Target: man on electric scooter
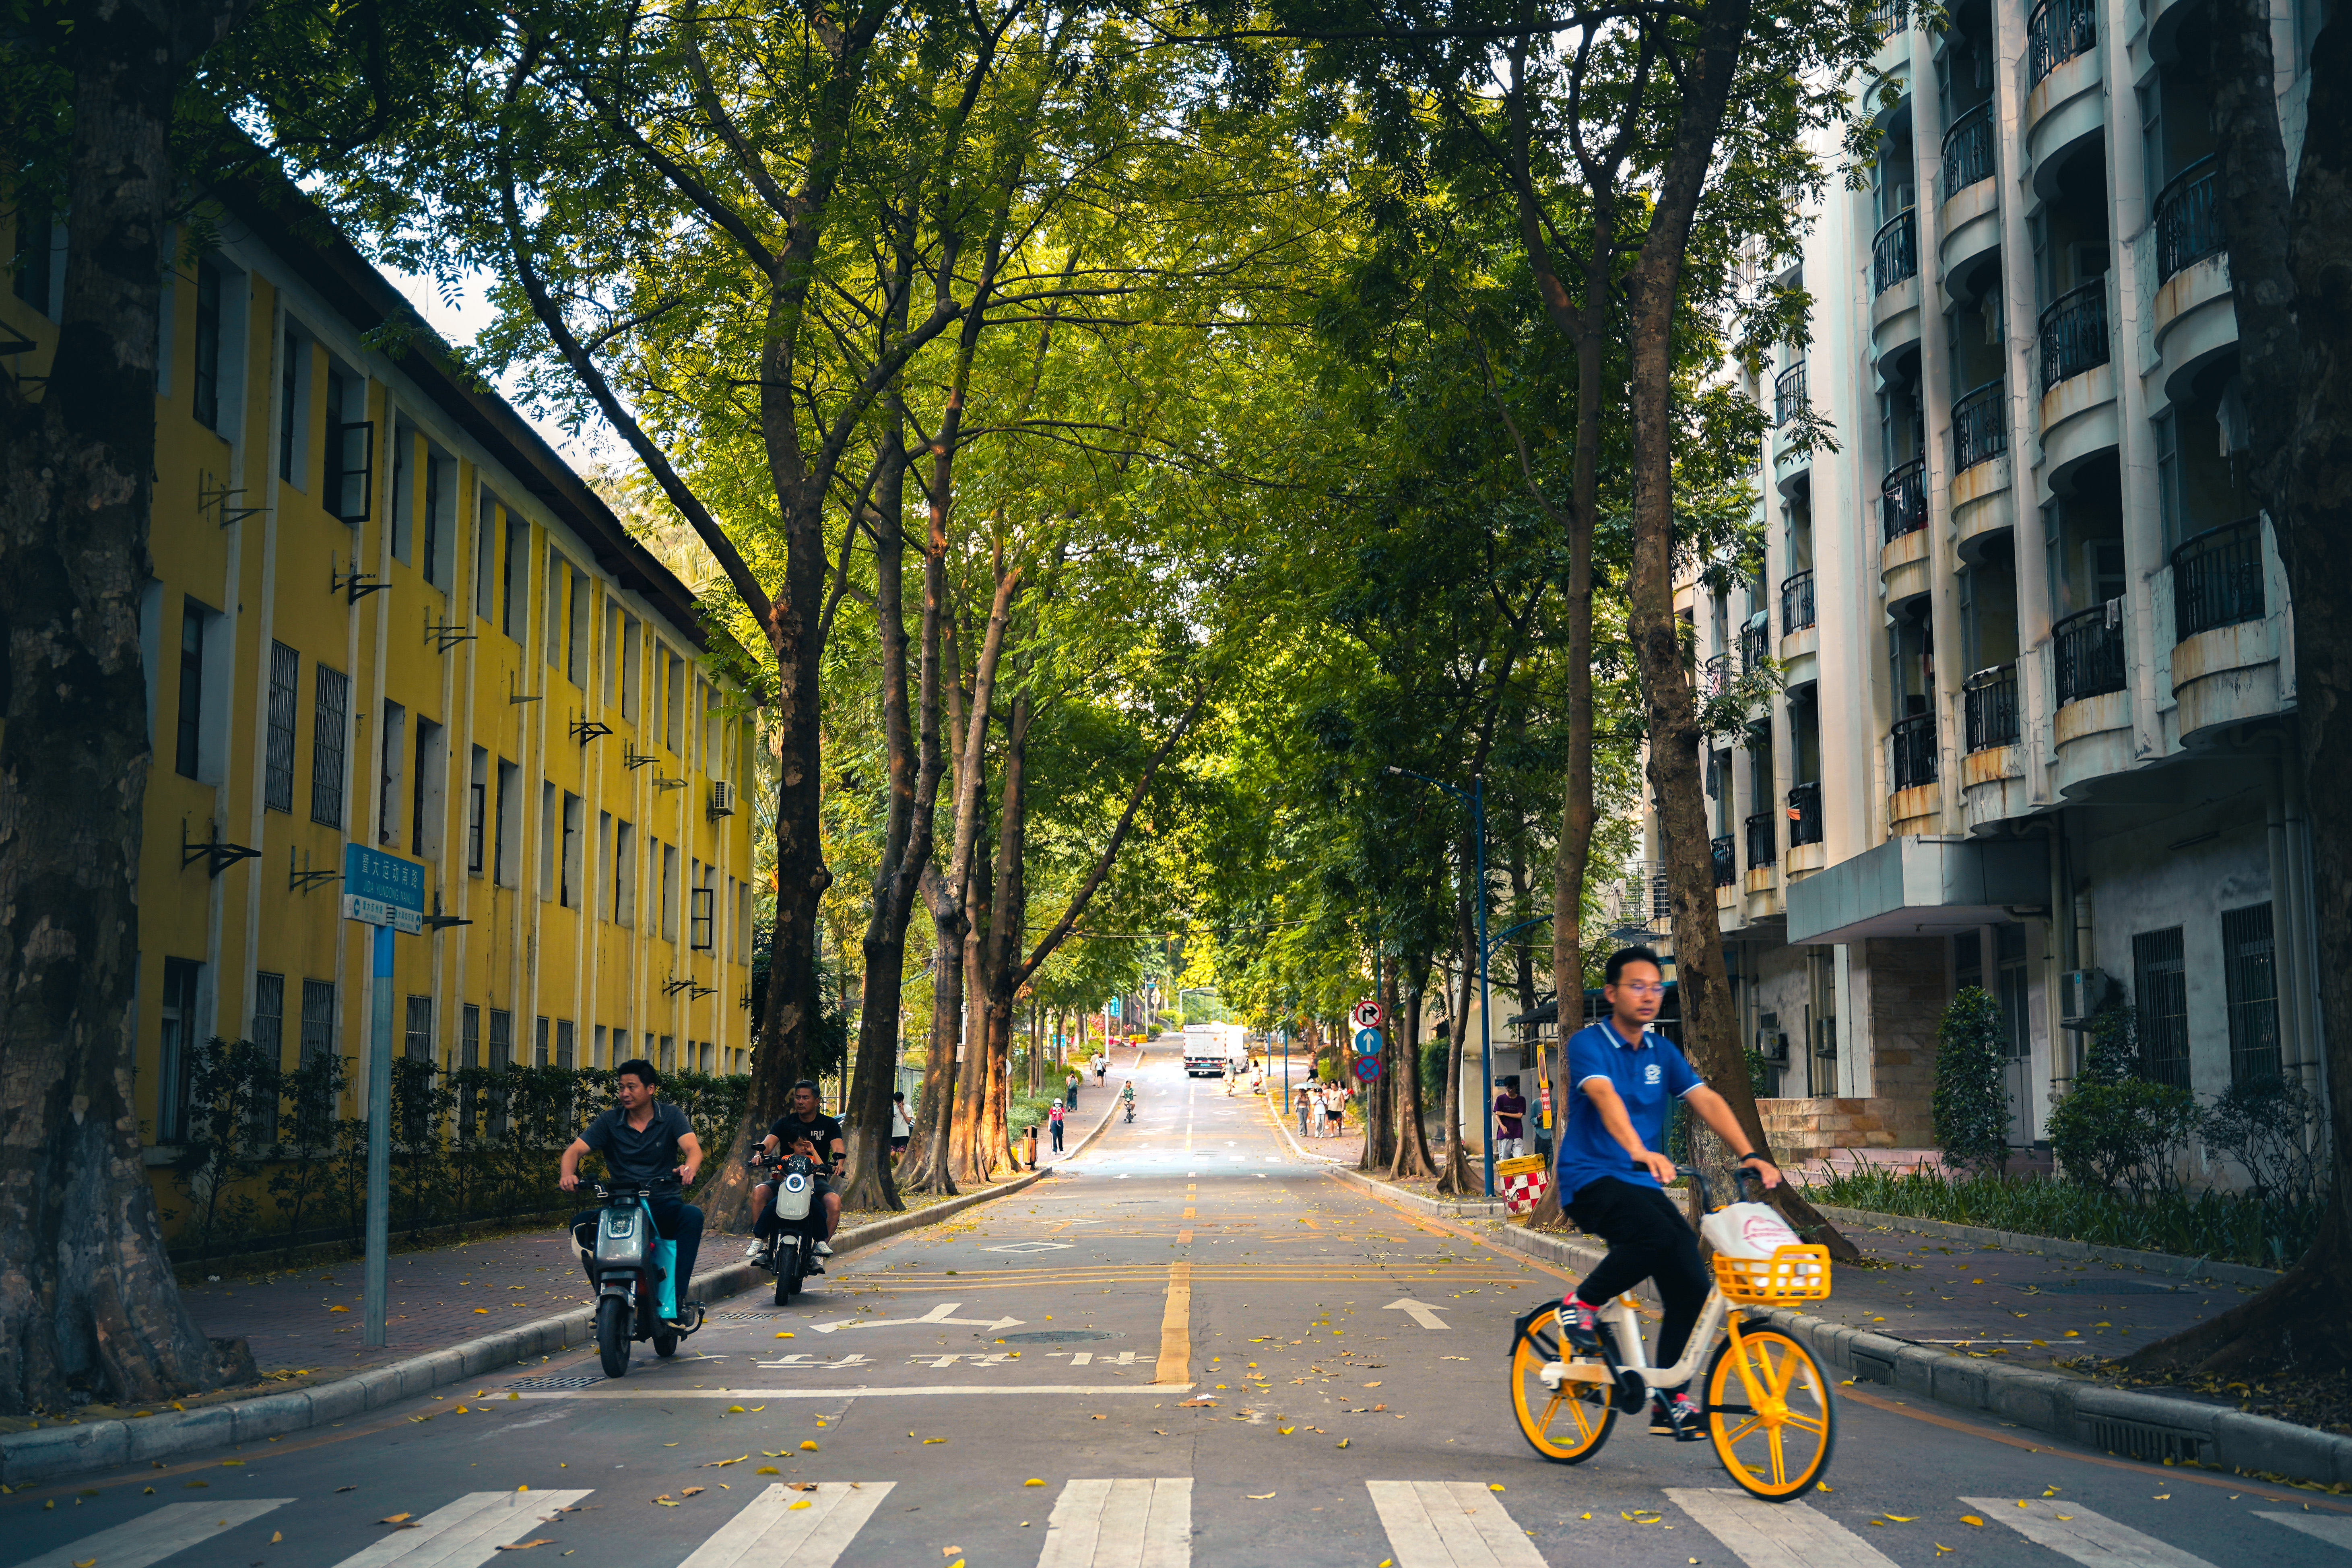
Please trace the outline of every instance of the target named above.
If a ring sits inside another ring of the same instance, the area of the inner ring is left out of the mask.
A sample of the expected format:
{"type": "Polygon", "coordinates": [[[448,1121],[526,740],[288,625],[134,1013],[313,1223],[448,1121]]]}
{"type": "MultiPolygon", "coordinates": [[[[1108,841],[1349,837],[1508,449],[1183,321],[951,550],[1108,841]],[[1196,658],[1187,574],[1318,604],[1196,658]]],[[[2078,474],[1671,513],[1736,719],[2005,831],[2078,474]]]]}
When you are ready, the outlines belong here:
{"type": "MultiPolygon", "coordinates": [[[[779,1151],[807,1155],[827,1173],[817,1177],[816,1186],[824,1205],[824,1231],[814,1250],[818,1259],[834,1255],[828,1241],[837,1224],[841,1206],[839,1188],[828,1173],[837,1170],[845,1155],[845,1132],[840,1121],[821,1112],[818,1084],[806,1079],[793,1086],[786,1114],[774,1121],[760,1149],[771,1156],[779,1151]]],[[[763,1182],[754,1191],[754,1238],[745,1257],[755,1259],[774,1236],[775,1221],[772,1204],[772,1184],[763,1182]]],[[[813,1271],[824,1272],[820,1262],[813,1271]]]]}
{"type": "MultiPolygon", "coordinates": [[[[651,1063],[641,1058],[623,1062],[615,1072],[615,1106],[596,1117],[562,1153],[559,1186],[567,1193],[580,1189],[579,1160],[591,1151],[603,1155],[608,1185],[637,1185],[654,1189],[648,1196],[656,1234],[676,1244],[675,1325],[689,1329],[697,1321],[697,1305],[686,1300],[704,1226],[703,1210],[683,1200],[682,1189],[693,1184],[704,1155],[683,1110],[656,1100],[659,1076],[651,1063]]],[[[586,1268],[593,1263],[600,1208],[576,1215],[570,1224],[586,1268]]]]}
{"type": "MultiPolygon", "coordinates": [[[[1559,1142],[1557,1174],[1564,1214],[1580,1227],[1609,1243],[1608,1254],[1562,1301],[1561,1324],[1571,1348],[1586,1356],[1601,1353],[1598,1310],[1648,1279],[1655,1284],[1664,1308],[1654,1364],[1670,1367],[1681,1358],[1712,1285],[1693,1229],[1662,1188],[1675,1176],[1674,1161],[1662,1152],[1672,1099],[1679,1098],[1757,1173],[1767,1188],[1778,1184],[1781,1174],[1752,1145],[1722,1096],[1706,1087],[1674,1044],[1648,1028],[1664,999],[1661,962],[1652,950],[1636,946],[1612,953],[1605,965],[1603,994],[1610,1015],[1576,1033],[1567,1043],[1568,1112],[1559,1142]]],[[[1703,1437],[1703,1412],[1685,1388],[1658,1391],[1654,1400],[1652,1433],[1692,1442],[1703,1437]]]]}

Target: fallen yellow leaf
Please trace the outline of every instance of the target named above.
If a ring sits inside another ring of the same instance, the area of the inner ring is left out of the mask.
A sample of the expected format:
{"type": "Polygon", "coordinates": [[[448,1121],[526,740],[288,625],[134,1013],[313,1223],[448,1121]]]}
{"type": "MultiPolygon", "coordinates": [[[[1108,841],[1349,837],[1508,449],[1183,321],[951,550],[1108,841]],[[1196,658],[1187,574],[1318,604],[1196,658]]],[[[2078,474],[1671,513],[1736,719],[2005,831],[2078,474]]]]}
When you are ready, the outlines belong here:
{"type": "Polygon", "coordinates": [[[1269,1500],[1276,1496],[1277,1492],[1270,1492],[1265,1494],[1244,1494],[1251,1500],[1269,1500]]]}
{"type": "Polygon", "coordinates": [[[384,1524],[399,1524],[410,1519],[411,1515],[407,1511],[381,1519],[378,1522],[384,1524]]]}
{"type": "Polygon", "coordinates": [[[803,1499],[793,1502],[788,1506],[788,1511],[812,1507],[810,1500],[803,1499]]]}
{"type": "Polygon", "coordinates": [[[282,1543],[282,1531],[273,1531],[270,1543],[275,1544],[282,1543]]]}
{"type": "Polygon", "coordinates": [[[755,1473],[761,1475],[777,1475],[781,1473],[778,1468],[773,1466],[764,1466],[758,1468],[755,1473]]]}
{"type": "Polygon", "coordinates": [[[530,1541],[498,1546],[496,1550],[502,1552],[509,1552],[530,1550],[542,1545],[554,1543],[551,1538],[538,1538],[530,1541]]]}
{"type": "Polygon", "coordinates": [[[1344,1449],[1349,1447],[1350,1440],[1347,1438],[1341,1438],[1336,1446],[1338,1448],[1344,1449]]]}
{"type": "Polygon", "coordinates": [[[1982,1528],[1985,1522],[1981,1518],[1971,1514],[1960,1516],[1961,1521],[1974,1527],[1982,1528]]]}
{"type": "Polygon", "coordinates": [[[1491,1491],[1498,1493],[1504,1492],[1506,1489],[1504,1485],[1499,1483],[1489,1483],[1488,1488],[1491,1491]]]}
{"type": "Polygon", "coordinates": [[[708,1489],[699,1485],[684,1489],[680,1494],[681,1498],[689,1498],[701,1493],[708,1489]]]}
{"type": "Polygon", "coordinates": [[[820,1452],[820,1445],[812,1439],[803,1439],[799,1446],[800,1451],[810,1452],[820,1452]]]}
{"type": "Polygon", "coordinates": [[[1045,1483],[1043,1479],[1034,1478],[1024,1481],[1024,1486],[1031,1487],[1043,1487],[1045,1483]]]}
{"type": "Polygon", "coordinates": [[[744,1461],[749,1458],[749,1454],[733,1458],[716,1461],[707,1462],[699,1468],[722,1468],[744,1461]]]}

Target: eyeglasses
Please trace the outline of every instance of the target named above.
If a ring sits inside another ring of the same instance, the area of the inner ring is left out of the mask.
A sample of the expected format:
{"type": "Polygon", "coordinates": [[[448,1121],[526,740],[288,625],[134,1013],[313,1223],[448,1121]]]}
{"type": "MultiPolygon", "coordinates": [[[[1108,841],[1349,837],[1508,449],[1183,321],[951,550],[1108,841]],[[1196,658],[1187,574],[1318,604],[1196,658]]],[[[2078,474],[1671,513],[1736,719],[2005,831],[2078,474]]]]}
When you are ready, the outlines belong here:
{"type": "Polygon", "coordinates": [[[1665,986],[1662,984],[1655,984],[1633,982],[1620,982],[1613,988],[1637,997],[1662,995],[1665,986]]]}

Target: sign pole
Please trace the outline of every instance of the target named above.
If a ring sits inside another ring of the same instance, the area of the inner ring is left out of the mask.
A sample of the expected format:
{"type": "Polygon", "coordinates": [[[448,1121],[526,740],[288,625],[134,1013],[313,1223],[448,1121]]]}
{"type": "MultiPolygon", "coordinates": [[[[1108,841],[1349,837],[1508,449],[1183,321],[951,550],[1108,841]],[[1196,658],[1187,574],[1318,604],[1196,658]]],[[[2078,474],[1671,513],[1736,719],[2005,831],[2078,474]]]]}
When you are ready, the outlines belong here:
{"type": "Polygon", "coordinates": [[[370,1047],[367,1079],[368,1160],[365,1221],[364,1341],[369,1349],[383,1348],[386,1342],[390,1140],[394,927],[385,924],[374,926],[370,1047]]]}

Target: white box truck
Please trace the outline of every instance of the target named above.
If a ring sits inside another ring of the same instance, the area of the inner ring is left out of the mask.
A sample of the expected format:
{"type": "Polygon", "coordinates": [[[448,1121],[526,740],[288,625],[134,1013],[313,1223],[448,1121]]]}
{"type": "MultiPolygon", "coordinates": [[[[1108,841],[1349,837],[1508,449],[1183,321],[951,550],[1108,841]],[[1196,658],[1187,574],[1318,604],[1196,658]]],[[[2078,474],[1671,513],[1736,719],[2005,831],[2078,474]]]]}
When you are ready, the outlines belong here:
{"type": "Polygon", "coordinates": [[[1221,1076],[1230,1067],[1235,1073],[1245,1072],[1248,1059],[1244,1040],[1244,1029],[1240,1024],[1188,1024],[1184,1030],[1184,1061],[1187,1077],[1221,1076]]]}

